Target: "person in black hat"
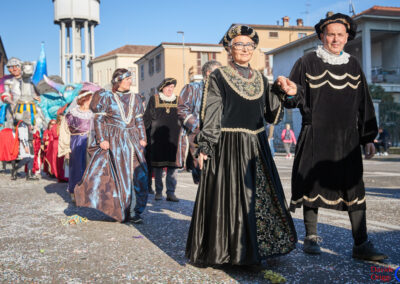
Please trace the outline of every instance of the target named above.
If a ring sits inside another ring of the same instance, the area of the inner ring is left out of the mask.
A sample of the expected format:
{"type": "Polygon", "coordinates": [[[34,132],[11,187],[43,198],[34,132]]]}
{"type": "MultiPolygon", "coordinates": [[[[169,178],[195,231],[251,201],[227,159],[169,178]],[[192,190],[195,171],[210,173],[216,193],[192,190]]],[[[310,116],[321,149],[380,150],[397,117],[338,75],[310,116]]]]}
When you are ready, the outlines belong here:
{"type": "MultiPolygon", "coordinates": [[[[201,171],[201,175],[186,246],[186,256],[193,264],[208,265],[219,265],[223,264],[257,266],[268,257],[286,254],[292,251],[296,246],[297,238],[292,218],[287,207],[283,190],[278,173],[269,148],[265,127],[266,122],[276,124],[282,119],[283,103],[287,98],[286,94],[278,95],[270,90],[268,80],[258,71],[252,68],[249,64],[259,40],[256,30],[248,26],[238,25],[230,28],[222,42],[233,59],[228,65],[217,68],[209,76],[205,84],[200,115],[200,131],[197,137],[199,148],[198,160],[201,171]]],[[[280,82],[289,96],[296,96],[297,88],[295,84],[281,77],[280,82]]],[[[272,89],[280,90],[276,83],[272,89]]]]}
{"type": "Polygon", "coordinates": [[[148,153],[149,160],[146,162],[151,165],[155,176],[155,183],[156,189],[155,200],[162,200],[162,195],[163,185],[162,181],[163,169],[167,168],[166,182],[167,194],[167,201],[177,202],[180,200],[175,196],[175,191],[177,183],[176,177],[177,173],[177,168],[183,167],[186,156],[186,141],[181,122],[179,121],[177,112],[178,96],[173,93],[177,82],[175,78],[165,78],[158,87],[158,93],[153,95],[150,99],[144,115],[144,120],[149,139],[148,153]]]}
{"type": "Polygon", "coordinates": [[[319,207],[343,211],[348,211],[352,228],[354,243],[352,256],[357,259],[377,261],[388,257],[378,251],[368,239],[366,221],[366,199],[363,178],[362,158],[360,145],[364,147],[366,160],[372,158],[375,152],[373,141],[377,133],[377,124],[374,109],[367,82],[361,67],[356,58],[344,51],[345,45],[356,36],[357,27],[352,18],[346,15],[338,13],[328,15],[315,26],[315,30],[322,43],[315,51],[306,54],[295,63],[289,78],[299,86],[299,95],[285,102],[285,106],[289,108],[299,107],[302,117],[302,127],[296,150],[292,176],[292,187],[291,210],[303,206],[303,210],[306,233],[303,250],[310,254],[321,254],[319,243],[321,239],[317,233],[317,220],[319,207]]]}

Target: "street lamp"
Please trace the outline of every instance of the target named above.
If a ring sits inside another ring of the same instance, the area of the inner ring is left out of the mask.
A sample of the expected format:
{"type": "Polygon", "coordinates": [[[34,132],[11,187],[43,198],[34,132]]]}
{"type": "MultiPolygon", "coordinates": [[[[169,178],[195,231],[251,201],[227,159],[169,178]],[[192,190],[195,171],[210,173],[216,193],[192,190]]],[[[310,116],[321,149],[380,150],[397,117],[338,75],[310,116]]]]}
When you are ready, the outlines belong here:
{"type": "Polygon", "coordinates": [[[185,59],[185,52],[184,35],[184,31],[177,31],[178,34],[182,34],[182,48],[183,64],[183,85],[187,84],[186,83],[186,76],[185,59]]]}

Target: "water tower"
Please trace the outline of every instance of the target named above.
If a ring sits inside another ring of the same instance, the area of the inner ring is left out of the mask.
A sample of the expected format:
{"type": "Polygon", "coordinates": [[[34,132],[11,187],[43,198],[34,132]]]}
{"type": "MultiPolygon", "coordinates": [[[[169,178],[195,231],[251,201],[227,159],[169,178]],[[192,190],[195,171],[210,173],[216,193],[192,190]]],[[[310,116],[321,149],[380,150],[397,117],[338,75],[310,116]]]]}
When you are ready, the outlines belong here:
{"type": "Polygon", "coordinates": [[[89,61],[94,58],[95,53],[94,34],[94,27],[100,23],[100,16],[99,12],[100,4],[100,0],[52,0],[54,4],[54,23],[60,25],[60,74],[65,83],[78,83],[82,81],[92,81],[92,75],[89,69],[89,61]]]}

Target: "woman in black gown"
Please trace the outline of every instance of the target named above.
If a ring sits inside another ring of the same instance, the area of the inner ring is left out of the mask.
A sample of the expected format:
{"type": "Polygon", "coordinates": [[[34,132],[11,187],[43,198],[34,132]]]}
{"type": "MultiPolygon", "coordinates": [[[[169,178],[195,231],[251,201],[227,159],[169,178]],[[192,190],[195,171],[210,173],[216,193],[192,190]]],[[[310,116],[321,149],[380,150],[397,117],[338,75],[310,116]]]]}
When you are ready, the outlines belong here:
{"type": "MultiPolygon", "coordinates": [[[[239,25],[232,27],[224,37],[224,46],[232,56],[232,62],[227,66],[218,68],[210,75],[205,87],[201,116],[202,122],[202,129],[198,136],[199,152],[199,161],[202,168],[201,178],[195,204],[187,242],[186,255],[192,263],[206,265],[226,264],[241,265],[257,265],[266,257],[288,253],[295,248],[297,237],[291,216],[287,208],[284,194],[277,170],[271,155],[264,126],[266,122],[276,124],[281,118],[283,110],[283,102],[287,99],[286,95],[278,95],[270,91],[267,79],[258,71],[251,68],[249,62],[258,42],[258,35],[251,27],[239,25]]],[[[285,90],[288,95],[297,95],[297,86],[281,76],[278,80],[284,80],[285,90]]],[[[278,81],[272,89],[281,90],[278,81]]]]}

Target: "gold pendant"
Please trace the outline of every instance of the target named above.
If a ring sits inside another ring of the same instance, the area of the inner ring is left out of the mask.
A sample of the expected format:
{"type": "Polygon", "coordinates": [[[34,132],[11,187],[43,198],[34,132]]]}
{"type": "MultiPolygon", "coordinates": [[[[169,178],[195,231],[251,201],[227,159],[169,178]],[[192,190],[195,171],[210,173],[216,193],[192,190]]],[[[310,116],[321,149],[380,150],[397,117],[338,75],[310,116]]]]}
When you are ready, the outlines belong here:
{"type": "Polygon", "coordinates": [[[166,108],[166,113],[169,114],[170,112],[170,108],[166,108]]]}

